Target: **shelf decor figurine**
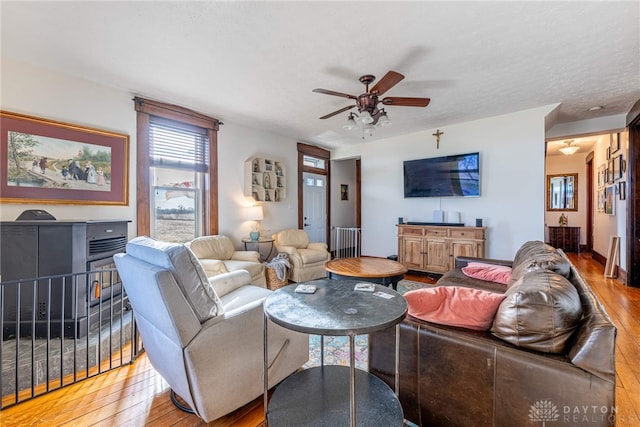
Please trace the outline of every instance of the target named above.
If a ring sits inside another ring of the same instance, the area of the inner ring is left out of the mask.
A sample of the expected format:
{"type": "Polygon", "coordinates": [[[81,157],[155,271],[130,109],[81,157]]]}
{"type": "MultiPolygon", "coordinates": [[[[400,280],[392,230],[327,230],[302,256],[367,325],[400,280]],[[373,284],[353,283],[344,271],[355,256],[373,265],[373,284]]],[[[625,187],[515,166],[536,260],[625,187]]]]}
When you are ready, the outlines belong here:
{"type": "Polygon", "coordinates": [[[564,213],[562,213],[559,219],[559,225],[562,226],[567,226],[568,224],[568,219],[564,213]]]}

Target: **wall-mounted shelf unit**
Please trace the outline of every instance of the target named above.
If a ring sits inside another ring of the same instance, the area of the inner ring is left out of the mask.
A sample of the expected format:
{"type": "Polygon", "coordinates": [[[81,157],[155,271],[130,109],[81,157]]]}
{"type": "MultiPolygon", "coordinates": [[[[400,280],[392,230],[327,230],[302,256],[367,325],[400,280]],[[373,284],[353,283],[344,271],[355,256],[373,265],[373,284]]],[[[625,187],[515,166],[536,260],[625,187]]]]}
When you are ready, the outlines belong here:
{"type": "Polygon", "coordinates": [[[245,161],[244,166],[244,196],[253,197],[256,202],[278,202],[283,201],[286,197],[286,168],[283,161],[267,158],[254,156],[245,161]]]}

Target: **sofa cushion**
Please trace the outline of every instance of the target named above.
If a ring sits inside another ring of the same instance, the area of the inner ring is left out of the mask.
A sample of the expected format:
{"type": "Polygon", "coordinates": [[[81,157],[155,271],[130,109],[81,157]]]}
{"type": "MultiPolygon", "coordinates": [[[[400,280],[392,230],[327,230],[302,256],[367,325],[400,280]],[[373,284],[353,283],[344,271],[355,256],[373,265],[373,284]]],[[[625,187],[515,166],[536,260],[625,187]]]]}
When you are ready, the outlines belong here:
{"type": "Polygon", "coordinates": [[[199,259],[211,259],[226,260],[231,258],[235,251],[233,243],[227,236],[221,235],[215,235],[213,236],[203,236],[196,238],[188,243],[187,245],[199,259]]]}
{"type": "Polygon", "coordinates": [[[307,248],[309,242],[309,238],[307,234],[304,230],[292,229],[284,230],[278,233],[273,237],[277,239],[277,244],[281,246],[290,246],[294,247],[298,249],[303,248],[307,248]]]}
{"type": "Polygon", "coordinates": [[[527,273],[505,293],[506,297],[497,310],[491,331],[495,336],[517,346],[548,353],[563,353],[567,342],[578,325],[582,316],[581,302],[578,292],[573,284],[561,275],[545,270],[535,270],[527,273]]]}
{"type": "Polygon", "coordinates": [[[407,301],[409,315],[429,322],[478,330],[490,330],[496,310],[505,297],[505,295],[488,291],[470,288],[453,286],[437,286],[439,287],[421,289],[407,292],[404,296],[407,301]]]}
{"type": "Polygon", "coordinates": [[[570,278],[571,269],[570,264],[567,258],[563,256],[554,249],[551,251],[546,251],[538,253],[520,261],[517,265],[514,265],[508,287],[512,286],[528,272],[540,270],[547,270],[561,275],[566,278],[570,278]]]}
{"type": "Polygon", "coordinates": [[[528,259],[537,255],[556,251],[555,248],[541,241],[528,241],[521,246],[516,253],[513,260],[512,267],[514,268],[526,259],[528,259]]]}
{"type": "Polygon", "coordinates": [[[467,276],[481,280],[495,282],[507,285],[511,276],[512,268],[507,266],[477,262],[469,262],[466,266],[462,268],[462,272],[467,276]]]}
{"type": "Polygon", "coordinates": [[[223,306],[215,291],[210,284],[206,274],[197,257],[184,245],[157,241],[147,237],[138,237],[131,240],[126,247],[127,253],[137,258],[154,265],[165,268],[171,272],[175,278],[185,297],[201,323],[223,312],[223,306]]]}

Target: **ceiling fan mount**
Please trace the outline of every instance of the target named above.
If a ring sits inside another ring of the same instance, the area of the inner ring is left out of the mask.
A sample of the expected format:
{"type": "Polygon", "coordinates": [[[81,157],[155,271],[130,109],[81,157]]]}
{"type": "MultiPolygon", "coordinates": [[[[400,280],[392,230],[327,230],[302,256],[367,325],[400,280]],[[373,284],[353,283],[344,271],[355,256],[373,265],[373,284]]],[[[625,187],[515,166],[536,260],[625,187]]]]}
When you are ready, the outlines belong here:
{"type": "MultiPolygon", "coordinates": [[[[398,106],[425,107],[430,103],[430,98],[387,97],[379,100],[379,96],[383,94],[392,88],[405,77],[401,74],[394,71],[390,71],[369,90],[369,86],[377,79],[374,75],[368,74],[361,76],[358,80],[366,86],[365,93],[358,96],[343,93],[324,89],[314,89],[313,92],[342,97],[354,100],[355,104],[342,108],[319,118],[326,119],[356,107],[362,116],[362,123],[375,125],[381,117],[387,117],[384,108],[379,109],[378,106],[381,103],[388,106],[398,106]]],[[[354,115],[359,116],[354,113],[350,113],[349,118],[352,119],[354,115]]]]}

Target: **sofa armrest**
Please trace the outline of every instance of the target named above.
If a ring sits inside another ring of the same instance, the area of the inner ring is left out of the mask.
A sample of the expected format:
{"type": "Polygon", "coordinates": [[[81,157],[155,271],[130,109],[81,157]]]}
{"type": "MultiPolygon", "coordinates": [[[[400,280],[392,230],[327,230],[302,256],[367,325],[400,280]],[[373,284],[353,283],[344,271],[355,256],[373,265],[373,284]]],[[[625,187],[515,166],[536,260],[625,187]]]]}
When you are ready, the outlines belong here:
{"type": "Polygon", "coordinates": [[[473,262],[478,262],[497,265],[502,265],[512,267],[512,260],[505,260],[485,258],[458,256],[455,260],[455,268],[461,268],[466,267],[468,263],[473,262]]]}
{"type": "Polygon", "coordinates": [[[307,249],[315,250],[320,251],[327,251],[327,243],[315,242],[313,243],[309,243],[307,247],[307,249]]]}
{"type": "Polygon", "coordinates": [[[260,262],[259,259],[259,253],[256,251],[235,251],[232,256],[231,258],[232,260],[249,261],[260,262]]]}
{"type": "Polygon", "coordinates": [[[231,272],[219,274],[208,278],[209,283],[214,289],[218,296],[221,297],[243,286],[250,284],[251,280],[251,277],[248,271],[244,270],[237,270],[231,272]]]}
{"type": "Polygon", "coordinates": [[[290,256],[291,257],[299,257],[298,250],[293,246],[288,246],[284,245],[286,246],[278,246],[277,248],[278,252],[283,252],[290,256]]]}

